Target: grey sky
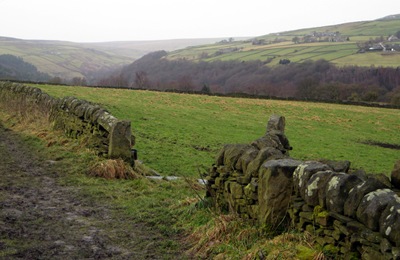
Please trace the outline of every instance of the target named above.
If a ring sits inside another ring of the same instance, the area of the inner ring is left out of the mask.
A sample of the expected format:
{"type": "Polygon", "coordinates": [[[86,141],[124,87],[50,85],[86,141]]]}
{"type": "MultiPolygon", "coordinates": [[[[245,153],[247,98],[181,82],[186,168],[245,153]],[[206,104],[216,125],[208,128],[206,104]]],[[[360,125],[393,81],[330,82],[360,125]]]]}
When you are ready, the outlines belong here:
{"type": "Polygon", "coordinates": [[[334,1],[314,0],[306,0],[302,1],[294,0],[283,1],[253,0],[242,1],[222,0],[110,0],[0,0],[0,36],[14,37],[25,39],[65,40],[69,41],[82,42],[145,40],[250,36],[258,36],[270,33],[303,28],[335,24],[356,21],[373,20],[385,16],[400,13],[400,0],[387,0],[379,2],[374,2],[362,0],[338,0],[334,1]]]}

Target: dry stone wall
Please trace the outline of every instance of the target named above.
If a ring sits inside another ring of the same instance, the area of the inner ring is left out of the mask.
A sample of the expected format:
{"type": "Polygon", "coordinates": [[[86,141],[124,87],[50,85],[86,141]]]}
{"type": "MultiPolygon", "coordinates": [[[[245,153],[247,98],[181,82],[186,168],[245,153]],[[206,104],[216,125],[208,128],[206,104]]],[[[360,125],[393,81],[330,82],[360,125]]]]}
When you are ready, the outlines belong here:
{"type": "Polygon", "coordinates": [[[49,117],[55,128],[63,130],[67,136],[75,138],[81,137],[87,139],[88,146],[98,151],[99,155],[104,155],[112,159],[120,158],[128,162],[133,163],[131,148],[134,146],[134,138],[131,132],[131,121],[119,120],[103,108],[90,102],[72,97],[58,98],[54,98],[43,92],[39,88],[8,82],[0,82],[0,102],[6,107],[20,113],[30,113],[30,110],[36,109],[49,117]]]}
{"type": "Polygon", "coordinates": [[[400,230],[399,161],[393,171],[391,180],[383,175],[368,175],[362,171],[350,171],[350,161],[337,162],[329,160],[313,161],[301,161],[289,157],[290,145],[284,133],[285,118],[274,114],[268,122],[266,135],[249,144],[226,145],[220,152],[207,177],[207,197],[211,198],[217,208],[234,213],[245,219],[251,219],[274,230],[290,226],[302,231],[306,230],[316,235],[319,244],[338,258],[371,259],[400,259],[400,230]]]}

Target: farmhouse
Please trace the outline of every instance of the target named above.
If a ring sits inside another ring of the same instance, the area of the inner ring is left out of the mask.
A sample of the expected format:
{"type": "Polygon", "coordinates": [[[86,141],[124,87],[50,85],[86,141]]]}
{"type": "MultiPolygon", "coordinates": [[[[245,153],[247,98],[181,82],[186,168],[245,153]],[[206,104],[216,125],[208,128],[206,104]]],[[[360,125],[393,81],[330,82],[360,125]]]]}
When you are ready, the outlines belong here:
{"type": "Polygon", "coordinates": [[[399,38],[397,37],[398,36],[392,35],[388,38],[388,41],[392,42],[396,41],[399,41],[399,38]]]}

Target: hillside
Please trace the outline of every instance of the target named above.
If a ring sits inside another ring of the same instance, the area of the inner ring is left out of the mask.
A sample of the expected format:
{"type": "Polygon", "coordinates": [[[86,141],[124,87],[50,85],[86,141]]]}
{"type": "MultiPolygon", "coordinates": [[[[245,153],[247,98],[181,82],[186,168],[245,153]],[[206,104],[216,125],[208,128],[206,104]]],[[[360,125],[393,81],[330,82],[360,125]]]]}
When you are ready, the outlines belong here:
{"type": "Polygon", "coordinates": [[[12,80],[37,81],[46,81],[50,78],[47,74],[39,72],[35,66],[31,64],[26,62],[21,58],[9,54],[0,55],[0,78],[3,79],[12,80]]]}
{"type": "Polygon", "coordinates": [[[284,32],[274,33],[262,36],[246,41],[222,42],[215,44],[192,47],[172,52],[168,55],[168,60],[183,59],[195,61],[236,60],[242,61],[259,60],[271,66],[275,66],[282,60],[288,60],[292,62],[303,62],[307,60],[313,60],[324,59],[340,66],[352,65],[365,66],[379,66],[398,67],[400,59],[399,50],[395,52],[387,52],[375,51],[360,53],[360,49],[368,49],[380,44],[382,42],[387,46],[399,48],[400,41],[387,42],[389,36],[394,35],[400,31],[400,15],[392,15],[384,18],[372,21],[362,21],[322,27],[310,28],[284,32]]]}
{"type": "Polygon", "coordinates": [[[195,45],[212,43],[221,40],[220,38],[175,40],[154,41],[122,42],[86,43],[79,43],[59,41],[25,40],[5,37],[0,37],[0,54],[10,54],[21,58],[37,67],[39,71],[46,73],[54,77],[59,77],[69,79],[76,77],[87,77],[100,70],[112,70],[120,66],[128,64],[147,53],[162,49],[170,51],[195,45]]]}

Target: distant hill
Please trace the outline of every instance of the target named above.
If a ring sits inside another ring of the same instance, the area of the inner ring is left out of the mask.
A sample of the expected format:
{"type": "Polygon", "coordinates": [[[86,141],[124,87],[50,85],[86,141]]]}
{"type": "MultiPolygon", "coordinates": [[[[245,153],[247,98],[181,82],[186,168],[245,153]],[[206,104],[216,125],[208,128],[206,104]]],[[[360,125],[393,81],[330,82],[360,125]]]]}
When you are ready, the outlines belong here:
{"type": "Polygon", "coordinates": [[[386,16],[382,18],[376,20],[395,20],[400,19],[400,14],[395,14],[397,15],[392,15],[386,16]]]}
{"type": "Polygon", "coordinates": [[[117,69],[115,68],[131,63],[136,59],[141,57],[147,53],[158,50],[165,50],[170,51],[200,44],[207,44],[222,40],[222,38],[175,40],[153,41],[148,41],[88,43],[79,43],[60,41],[27,40],[5,37],[0,37],[0,54],[8,54],[20,57],[26,61],[36,66],[40,71],[48,73],[53,77],[59,77],[69,79],[76,77],[86,77],[90,78],[92,74],[100,70],[104,71],[117,69]]]}
{"type": "Polygon", "coordinates": [[[214,44],[191,47],[169,53],[168,58],[172,60],[181,59],[196,61],[234,60],[243,61],[258,60],[263,62],[269,66],[275,66],[283,61],[287,61],[300,63],[309,60],[315,60],[324,59],[340,66],[352,65],[365,66],[373,66],[396,67],[400,65],[400,42],[396,41],[388,42],[388,37],[396,34],[400,34],[400,15],[391,15],[383,18],[371,21],[363,21],[320,27],[301,29],[290,31],[273,33],[257,37],[250,40],[229,42],[221,42],[214,44]],[[384,51],[379,47],[381,42],[388,50],[394,49],[398,51],[384,51]],[[374,51],[368,52],[371,47],[374,51]]]}
{"type": "Polygon", "coordinates": [[[11,55],[7,54],[5,55],[0,55],[0,79],[13,80],[33,81],[40,82],[49,80],[50,76],[47,74],[39,72],[35,66],[31,64],[26,62],[21,58],[11,55]]]}

